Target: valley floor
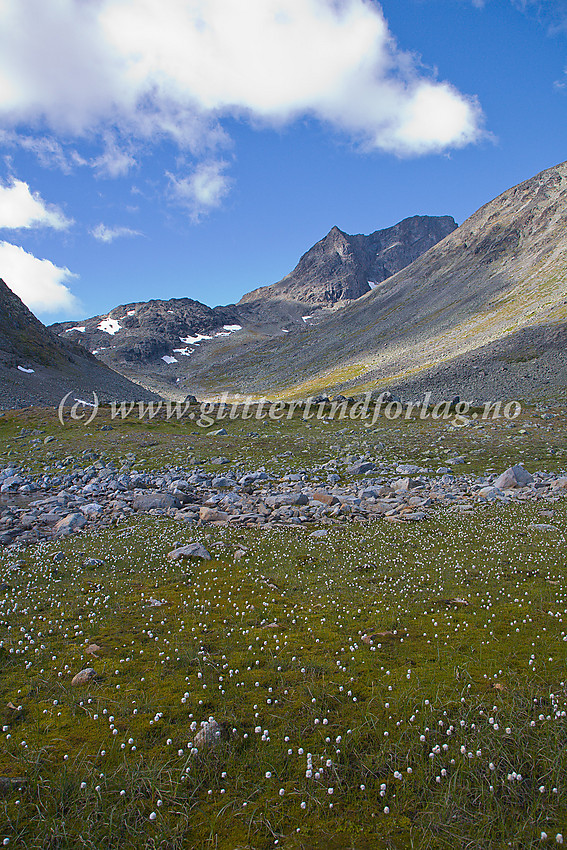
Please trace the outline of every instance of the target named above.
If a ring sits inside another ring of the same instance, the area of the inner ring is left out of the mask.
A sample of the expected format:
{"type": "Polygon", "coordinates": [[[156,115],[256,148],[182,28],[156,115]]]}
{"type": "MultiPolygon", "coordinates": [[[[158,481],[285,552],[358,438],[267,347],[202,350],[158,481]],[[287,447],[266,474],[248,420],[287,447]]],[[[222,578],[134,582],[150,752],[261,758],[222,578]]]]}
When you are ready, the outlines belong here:
{"type": "Polygon", "coordinates": [[[0,513],[5,545],[0,551],[0,841],[15,848],[162,848],[365,850],[372,848],[537,848],[567,841],[567,521],[564,476],[567,449],[565,409],[552,403],[526,408],[515,422],[479,422],[456,428],[444,421],[334,421],[226,422],[224,435],[188,422],[111,420],[105,411],[92,424],[59,425],[54,411],[28,410],[0,416],[0,480],[22,479],[2,490],[0,513]],[[495,475],[520,461],[536,477],[532,485],[511,491],[494,488],[495,475]],[[134,509],[138,495],[178,494],[172,507],[134,509]],[[69,515],[88,517],[70,533],[52,530],[69,515]],[[176,550],[199,542],[210,557],[185,557],[176,550]],[[284,493],[306,497],[276,508],[284,493]],[[240,507],[220,500],[233,493],[240,507]],[[331,504],[313,498],[323,490],[331,504]],[[71,684],[82,669],[86,682],[71,684]]]}

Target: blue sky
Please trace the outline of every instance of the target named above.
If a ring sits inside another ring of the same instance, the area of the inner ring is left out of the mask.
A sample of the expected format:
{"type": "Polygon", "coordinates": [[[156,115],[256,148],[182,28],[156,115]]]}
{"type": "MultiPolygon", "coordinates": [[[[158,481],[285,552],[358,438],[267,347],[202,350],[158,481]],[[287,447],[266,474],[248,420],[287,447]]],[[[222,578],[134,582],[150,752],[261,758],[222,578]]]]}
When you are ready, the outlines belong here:
{"type": "Polygon", "coordinates": [[[276,281],[293,268],[301,254],[335,225],[350,233],[368,233],[414,214],[453,215],[459,223],[506,188],[567,158],[567,2],[563,0],[353,0],[105,0],[0,0],[0,275],[45,322],[104,313],[122,302],[188,296],[212,305],[233,302],[250,289],[276,281]]]}

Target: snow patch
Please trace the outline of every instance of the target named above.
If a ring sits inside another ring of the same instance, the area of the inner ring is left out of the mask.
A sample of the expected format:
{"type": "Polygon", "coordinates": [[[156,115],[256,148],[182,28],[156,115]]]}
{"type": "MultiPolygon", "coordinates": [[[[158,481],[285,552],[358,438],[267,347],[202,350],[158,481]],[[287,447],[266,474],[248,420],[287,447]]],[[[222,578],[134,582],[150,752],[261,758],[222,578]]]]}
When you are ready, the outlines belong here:
{"type": "Polygon", "coordinates": [[[165,363],[170,364],[177,363],[178,361],[176,358],[168,355],[166,355],[161,358],[165,363]]]}
{"type": "Polygon", "coordinates": [[[184,338],[180,337],[180,341],[188,345],[197,345],[203,340],[209,340],[214,338],[209,335],[202,334],[198,334],[192,338],[191,336],[184,338]]]}
{"type": "Polygon", "coordinates": [[[135,309],[133,310],[128,311],[126,315],[128,316],[132,316],[135,315],[136,311],[135,309]]]}
{"type": "Polygon", "coordinates": [[[66,329],[66,332],[76,331],[78,332],[85,333],[87,327],[83,326],[77,326],[70,328],[66,329]]]}
{"type": "Polygon", "coordinates": [[[177,353],[183,356],[190,356],[194,351],[194,349],[188,348],[189,347],[185,348],[173,349],[173,354],[177,353]]]}
{"type": "Polygon", "coordinates": [[[304,323],[308,323],[309,320],[313,318],[313,316],[311,315],[306,315],[301,317],[304,323]]]}
{"type": "Polygon", "coordinates": [[[17,369],[22,372],[29,374],[33,373],[36,371],[35,370],[30,368],[26,368],[22,366],[18,365],[17,369]]]}
{"type": "Polygon", "coordinates": [[[121,331],[121,326],[117,320],[108,317],[100,322],[98,326],[98,329],[111,335],[116,334],[120,329],[121,331]]]}
{"type": "Polygon", "coordinates": [[[241,330],[242,330],[242,326],[236,324],[234,325],[225,325],[223,326],[225,330],[231,332],[235,332],[241,330]]]}
{"type": "Polygon", "coordinates": [[[288,329],[281,329],[283,333],[287,333],[286,334],[290,332],[288,329]]]}

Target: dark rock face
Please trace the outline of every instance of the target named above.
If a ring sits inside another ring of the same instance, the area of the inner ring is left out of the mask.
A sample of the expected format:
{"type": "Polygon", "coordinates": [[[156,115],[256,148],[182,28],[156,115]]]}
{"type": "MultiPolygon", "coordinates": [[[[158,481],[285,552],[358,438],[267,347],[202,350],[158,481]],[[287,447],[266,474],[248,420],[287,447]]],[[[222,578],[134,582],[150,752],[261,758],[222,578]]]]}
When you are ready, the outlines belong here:
{"type": "Polygon", "coordinates": [[[69,333],[74,340],[83,344],[92,351],[98,353],[113,349],[113,360],[130,363],[150,361],[171,354],[173,348],[191,343],[183,343],[183,339],[223,331],[223,326],[237,324],[238,315],[234,307],[217,307],[213,308],[189,298],[159,300],[121,305],[115,308],[106,316],[98,316],[87,319],[77,325],[71,322],[53,324],[53,330],[63,336],[69,333]]]}
{"type": "Polygon", "coordinates": [[[369,235],[348,235],[335,226],[325,237],[302,256],[297,266],[290,274],[274,285],[254,290],[243,297],[240,303],[248,303],[261,299],[284,298],[320,306],[332,305],[338,302],[357,299],[372,288],[408,265],[456,229],[457,225],[452,217],[413,216],[387,229],[376,231],[369,235]]]}
{"type": "Polygon", "coordinates": [[[100,400],[129,398],[150,399],[152,395],[102,364],[97,358],[70,339],[62,338],[41,323],[10,288],[0,278],[0,408],[21,407],[32,405],[48,405],[57,404],[67,392],[75,390],[78,396],[84,398],[96,392],[100,400]]]}

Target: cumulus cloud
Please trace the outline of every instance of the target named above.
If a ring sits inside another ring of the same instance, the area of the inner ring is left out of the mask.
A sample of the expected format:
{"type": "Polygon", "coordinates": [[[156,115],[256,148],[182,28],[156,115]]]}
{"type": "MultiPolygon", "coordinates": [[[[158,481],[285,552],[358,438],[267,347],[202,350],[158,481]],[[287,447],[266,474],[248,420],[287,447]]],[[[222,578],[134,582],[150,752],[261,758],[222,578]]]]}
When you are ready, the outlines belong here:
{"type": "Polygon", "coordinates": [[[73,222],[65,217],[61,210],[53,205],[47,205],[38,193],[31,193],[28,183],[13,178],[10,185],[0,184],[0,229],[13,229],[39,227],[48,227],[58,230],[67,229],[73,222]]]}
{"type": "Polygon", "coordinates": [[[195,222],[199,221],[205,214],[220,206],[223,199],[229,192],[231,183],[230,179],[224,173],[228,163],[222,161],[200,163],[188,177],[181,178],[172,174],[168,174],[172,199],[189,211],[191,219],[195,222]]]}
{"type": "MultiPolygon", "coordinates": [[[[310,115],[371,147],[405,155],[418,155],[466,145],[480,138],[482,117],[479,105],[447,82],[437,80],[397,46],[379,5],[371,0],[103,0],[50,0],[0,0],[0,118],[11,126],[40,121],[56,132],[76,136],[97,132],[102,135],[114,127],[139,142],[167,138],[207,158],[215,147],[227,140],[221,121],[227,114],[279,125],[310,115]]],[[[186,182],[188,196],[203,194],[203,207],[215,206],[225,179],[203,165],[201,190],[198,175],[186,182]]],[[[122,174],[133,164],[128,158],[110,157],[107,173],[122,174]]]]}
{"type": "Polygon", "coordinates": [[[76,277],[68,268],[55,266],[50,260],[37,258],[20,247],[0,240],[0,276],[4,281],[22,300],[32,311],[41,314],[77,310],[78,302],[65,283],[76,277]]]}
{"type": "Polygon", "coordinates": [[[96,239],[104,243],[112,243],[116,238],[142,236],[140,232],[130,228],[122,226],[114,227],[109,227],[101,223],[91,230],[91,235],[96,239]]]}

